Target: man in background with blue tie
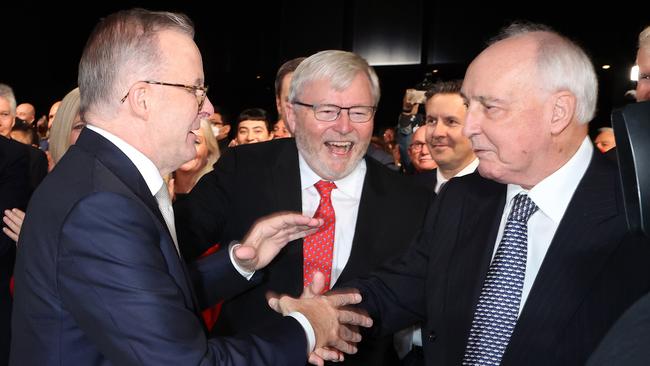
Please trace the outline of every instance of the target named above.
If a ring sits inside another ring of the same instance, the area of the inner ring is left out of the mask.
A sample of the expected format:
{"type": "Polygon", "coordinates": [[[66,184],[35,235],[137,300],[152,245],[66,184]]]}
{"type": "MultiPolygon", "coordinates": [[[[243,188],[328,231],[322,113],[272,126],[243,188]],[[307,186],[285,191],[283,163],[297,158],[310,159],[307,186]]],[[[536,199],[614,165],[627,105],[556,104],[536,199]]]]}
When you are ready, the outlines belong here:
{"type": "MultiPolygon", "coordinates": [[[[628,306],[650,289],[650,247],[631,236],[627,230],[617,167],[595,152],[588,136],[588,123],[595,113],[598,85],[593,66],[585,52],[568,39],[542,25],[514,24],[507,28],[468,66],[461,92],[468,108],[464,131],[480,161],[477,173],[456,178],[445,185],[429,211],[421,234],[405,256],[367,279],[343,284],[360,289],[363,299],[362,305],[374,319],[374,331],[388,333],[421,321],[425,362],[430,365],[582,365],[611,325],[628,306]]],[[[285,312],[291,310],[293,302],[288,299],[279,303],[285,312]]]]}

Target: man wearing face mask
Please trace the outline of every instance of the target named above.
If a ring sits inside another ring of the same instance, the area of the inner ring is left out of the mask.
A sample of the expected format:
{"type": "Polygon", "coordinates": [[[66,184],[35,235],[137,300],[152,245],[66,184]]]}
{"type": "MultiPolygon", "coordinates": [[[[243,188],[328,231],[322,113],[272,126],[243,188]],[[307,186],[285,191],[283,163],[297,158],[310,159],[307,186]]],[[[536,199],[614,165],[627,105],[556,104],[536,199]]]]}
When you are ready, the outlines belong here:
{"type": "Polygon", "coordinates": [[[229,122],[224,118],[224,114],[221,108],[217,106],[214,107],[214,113],[208,118],[213,133],[217,140],[219,146],[219,150],[222,154],[228,147],[229,140],[228,137],[231,127],[229,122]]]}

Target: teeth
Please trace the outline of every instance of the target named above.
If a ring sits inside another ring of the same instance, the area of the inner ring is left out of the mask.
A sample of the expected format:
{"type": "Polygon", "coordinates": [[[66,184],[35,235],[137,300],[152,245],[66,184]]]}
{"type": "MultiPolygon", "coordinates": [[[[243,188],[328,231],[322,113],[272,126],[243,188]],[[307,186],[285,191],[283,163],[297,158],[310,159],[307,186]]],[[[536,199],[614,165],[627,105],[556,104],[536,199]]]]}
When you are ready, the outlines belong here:
{"type": "Polygon", "coordinates": [[[328,144],[336,147],[347,148],[345,147],[350,147],[352,143],[350,142],[328,142],[328,144]]]}

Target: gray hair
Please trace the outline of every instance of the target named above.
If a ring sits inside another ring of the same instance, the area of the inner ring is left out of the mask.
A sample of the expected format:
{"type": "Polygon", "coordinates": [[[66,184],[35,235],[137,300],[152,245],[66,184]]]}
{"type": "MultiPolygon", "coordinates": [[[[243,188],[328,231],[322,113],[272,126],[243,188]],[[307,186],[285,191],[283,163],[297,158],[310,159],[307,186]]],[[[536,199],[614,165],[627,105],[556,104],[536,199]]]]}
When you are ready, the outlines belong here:
{"type": "Polygon", "coordinates": [[[175,30],[193,37],[195,30],[190,19],[183,14],[152,11],[141,9],[132,9],[114,13],[103,19],[96,25],[87,42],[80,61],[78,79],[81,97],[80,102],[80,113],[82,117],[92,107],[107,113],[113,108],[128,91],[132,83],[139,80],[130,80],[134,78],[149,77],[157,72],[162,61],[158,43],[158,32],[165,30],[175,30]]]}
{"type": "Polygon", "coordinates": [[[16,116],[16,101],[14,93],[11,87],[8,85],[0,83],[0,97],[2,97],[8,100],[10,105],[10,108],[12,115],[16,116]]]}
{"type": "Polygon", "coordinates": [[[589,57],[583,49],[574,42],[545,25],[530,23],[515,22],[503,30],[491,43],[509,38],[532,35],[536,38],[538,44],[537,59],[537,67],[540,84],[545,86],[549,91],[558,91],[563,90],[571,92],[576,98],[576,118],[579,123],[587,123],[593,119],[596,109],[598,90],[598,82],[594,67],[589,57]]]}
{"type": "Polygon", "coordinates": [[[650,48],[650,26],[649,26],[642,30],[639,35],[638,46],[639,49],[644,48],[650,48]]]}
{"type": "Polygon", "coordinates": [[[378,78],[373,68],[369,65],[365,59],[351,52],[336,50],[325,50],[317,53],[309,57],[300,63],[296,69],[292,79],[289,100],[293,102],[301,95],[305,86],[310,82],[324,79],[329,81],[335,90],[341,91],[347,88],[358,74],[362,73],[367,77],[370,83],[375,107],[378,103],[380,98],[380,88],[378,78]]]}

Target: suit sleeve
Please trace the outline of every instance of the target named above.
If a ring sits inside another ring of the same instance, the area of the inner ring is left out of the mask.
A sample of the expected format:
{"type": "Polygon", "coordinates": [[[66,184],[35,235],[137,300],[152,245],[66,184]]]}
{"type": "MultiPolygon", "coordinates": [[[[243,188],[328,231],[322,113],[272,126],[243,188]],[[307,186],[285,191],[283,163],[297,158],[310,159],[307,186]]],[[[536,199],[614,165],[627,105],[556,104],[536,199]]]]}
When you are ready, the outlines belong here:
{"type": "MultiPolygon", "coordinates": [[[[8,147],[1,151],[4,162],[0,161],[0,201],[0,216],[4,216],[3,212],[7,209],[18,208],[24,211],[27,205],[31,191],[29,184],[29,161],[27,151],[15,146],[12,146],[10,141],[6,143],[8,147]]],[[[7,236],[2,232],[0,232],[0,256],[9,249],[15,247],[15,243],[7,236]]]]}
{"type": "Polygon", "coordinates": [[[295,319],[283,318],[254,334],[230,338],[206,339],[199,317],[186,305],[185,296],[168,270],[165,259],[159,247],[162,233],[147,208],[138,202],[114,193],[96,193],[80,201],[70,212],[61,230],[57,280],[63,305],[73,316],[83,331],[113,364],[121,365],[303,365],[306,361],[306,341],[304,332],[295,319]]]}
{"type": "Polygon", "coordinates": [[[386,335],[423,321],[426,313],[425,304],[425,287],[427,268],[431,259],[432,240],[433,234],[432,229],[437,218],[437,200],[433,200],[426,217],[423,228],[415,238],[404,255],[387,263],[368,277],[354,280],[342,285],[342,287],[352,287],[360,290],[363,300],[360,306],[364,308],[374,320],[372,332],[386,335]]]}

